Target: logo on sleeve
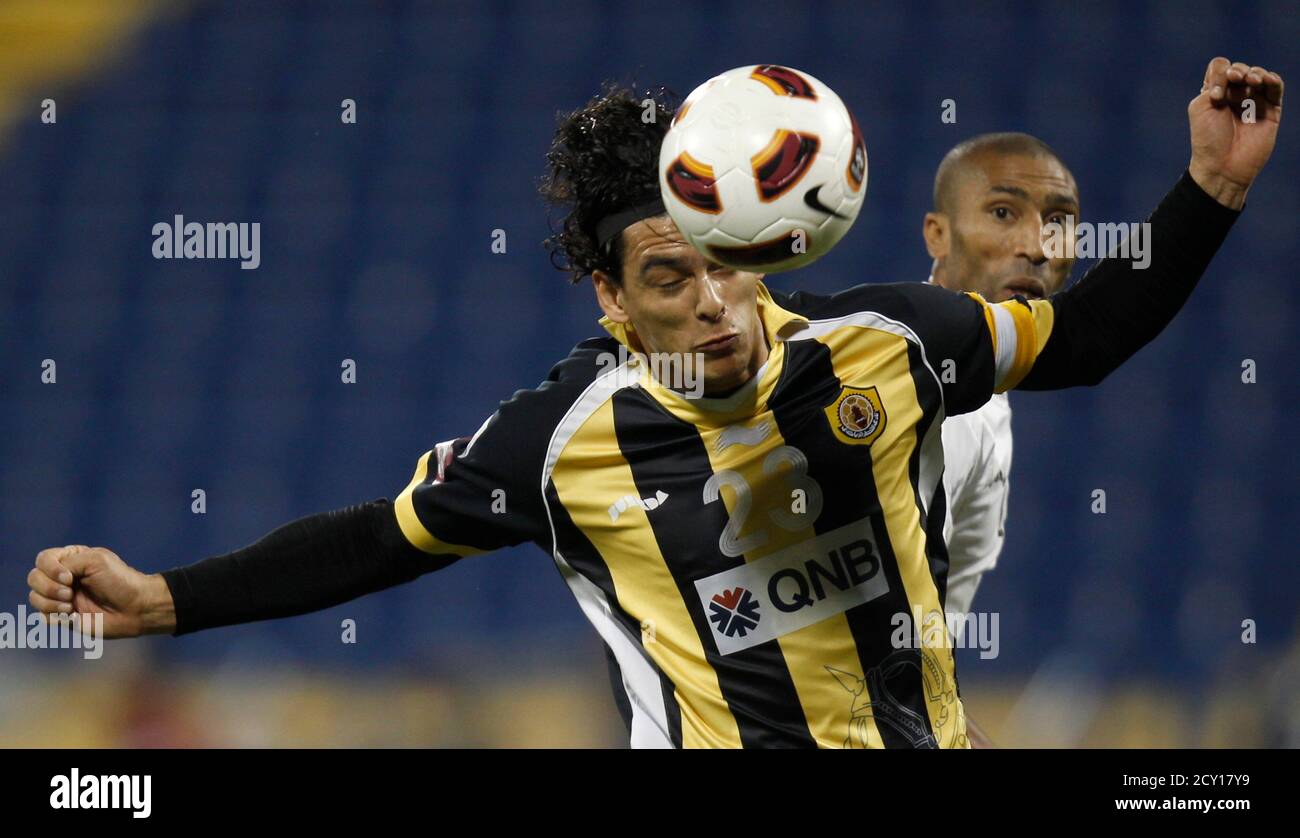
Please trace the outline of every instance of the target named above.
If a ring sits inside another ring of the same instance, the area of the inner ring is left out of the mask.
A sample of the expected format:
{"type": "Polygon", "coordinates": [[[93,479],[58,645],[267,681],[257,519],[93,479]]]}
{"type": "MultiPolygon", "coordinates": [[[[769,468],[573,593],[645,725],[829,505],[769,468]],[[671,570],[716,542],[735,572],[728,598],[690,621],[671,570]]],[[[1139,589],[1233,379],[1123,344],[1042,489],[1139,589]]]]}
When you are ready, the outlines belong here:
{"type": "Polygon", "coordinates": [[[836,401],[825,409],[831,427],[836,437],[845,444],[872,444],[883,432],[887,423],[887,417],[877,388],[873,386],[868,388],[844,387],[836,401]]]}

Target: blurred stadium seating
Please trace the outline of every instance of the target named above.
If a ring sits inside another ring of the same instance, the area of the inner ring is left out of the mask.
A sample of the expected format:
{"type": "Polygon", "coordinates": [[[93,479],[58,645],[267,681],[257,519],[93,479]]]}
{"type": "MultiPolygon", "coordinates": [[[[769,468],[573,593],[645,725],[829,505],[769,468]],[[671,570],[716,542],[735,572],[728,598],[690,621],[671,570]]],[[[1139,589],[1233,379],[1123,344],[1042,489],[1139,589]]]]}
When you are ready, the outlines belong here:
{"type": "MultiPolygon", "coordinates": [[[[543,378],[552,362],[597,328],[590,289],[569,287],[539,247],[548,223],[534,192],[556,111],[581,105],[607,76],[667,85],[683,94],[714,72],[759,60],[806,68],[835,88],[856,113],[870,149],[870,194],[856,230],[816,267],[771,282],[821,292],[865,281],[924,280],[929,268],[919,233],[937,160],[956,141],[987,130],[1026,130],[1050,142],[1076,172],[1089,220],[1140,221],[1187,163],[1185,107],[1209,58],[1224,52],[1294,75],[1300,11],[1294,2],[1130,4],[813,3],[800,15],[778,1],[614,7],[596,2],[447,3],[325,0],[12,4],[0,21],[0,333],[0,612],[25,602],[24,574],[38,549],[60,543],[106,544],[148,572],[235,549],[291,518],[399,492],[421,454],[439,440],[472,432],[500,399],[543,378]],[[261,222],[262,267],[151,259],[151,225],[179,213],[194,220],[261,222]],[[39,382],[43,358],[58,360],[58,385],[39,382]],[[357,124],[340,124],[341,99],[357,100],[357,124]],[[358,383],[340,384],[342,359],[357,360],[358,383]],[[57,100],[57,124],[39,121],[41,99],[57,100]],[[937,118],[945,98],[957,100],[957,124],[937,118]],[[492,230],[507,231],[507,253],[491,252],[492,230]],[[206,491],[207,513],[191,513],[192,490],[206,491]]],[[[1016,446],[1007,549],[976,603],[1001,615],[1001,656],[960,655],[968,711],[1005,744],[1300,745],[1300,650],[1295,593],[1300,577],[1287,534],[1297,522],[1295,407],[1300,143],[1285,129],[1276,154],[1193,304],[1160,340],[1096,391],[1014,395],[1016,446]],[[1240,383],[1242,359],[1258,363],[1259,384],[1240,383]],[[1108,514],[1090,513],[1090,492],[1107,490],[1108,514]],[[1243,619],[1256,621],[1259,643],[1239,642],[1243,619]]],[[[102,662],[80,663],[65,655],[0,650],[0,744],[620,745],[600,648],[546,555],[530,546],[468,561],[399,589],[296,620],[111,646],[102,662]],[[357,620],[358,644],[340,643],[340,621],[357,620]],[[77,719],[49,740],[42,721],[77,719]]]]}

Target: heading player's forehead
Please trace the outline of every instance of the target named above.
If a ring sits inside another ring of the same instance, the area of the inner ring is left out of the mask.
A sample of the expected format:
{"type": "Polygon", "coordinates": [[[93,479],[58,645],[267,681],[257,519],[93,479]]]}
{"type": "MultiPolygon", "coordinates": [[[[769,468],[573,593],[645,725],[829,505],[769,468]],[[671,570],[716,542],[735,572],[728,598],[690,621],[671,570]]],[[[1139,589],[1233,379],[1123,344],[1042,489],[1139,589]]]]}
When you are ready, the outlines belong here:
{"type": "Polygon", "coordinates": [[[625,273],[634,276],[641,276],[656,267],[679,267],[686,270],[703,257],[686,239],[667,214],[645,219],[631,225],[622,232],[624,250],[623,261],[625,273]]]}

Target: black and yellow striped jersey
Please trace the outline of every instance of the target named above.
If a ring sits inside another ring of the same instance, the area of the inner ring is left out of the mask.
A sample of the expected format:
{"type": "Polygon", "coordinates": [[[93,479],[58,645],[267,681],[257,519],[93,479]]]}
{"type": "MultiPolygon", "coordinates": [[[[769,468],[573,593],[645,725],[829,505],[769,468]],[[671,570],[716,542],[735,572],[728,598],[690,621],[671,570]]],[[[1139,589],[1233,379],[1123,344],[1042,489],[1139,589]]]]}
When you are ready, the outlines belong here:
{"type": "Polygon", "coordinates": [[[918,283],[861,286],[830,296],[772,294],[760,282],[758,306],[771,354],[752,381],[725,398],[689,398],[655,380],[624,328],[602,320],[612,336],[581,342],[538,389],[516,393],[472,437],[443,442],[421,457],[413,478],[393,506],[409,542],[430,555],[466,556],[532,540],[549,553],[614,659],[633,746],[967,747],[965,723],[948,637],[917,649],[896,642],[899,614],[942,620],[947,561],[942,535],[945,504],[940,426],[944,416],[971,411],[1024,377],[1053,330],[1052,303],[1019,299],[991,306],[979,297],[918,283]]]}

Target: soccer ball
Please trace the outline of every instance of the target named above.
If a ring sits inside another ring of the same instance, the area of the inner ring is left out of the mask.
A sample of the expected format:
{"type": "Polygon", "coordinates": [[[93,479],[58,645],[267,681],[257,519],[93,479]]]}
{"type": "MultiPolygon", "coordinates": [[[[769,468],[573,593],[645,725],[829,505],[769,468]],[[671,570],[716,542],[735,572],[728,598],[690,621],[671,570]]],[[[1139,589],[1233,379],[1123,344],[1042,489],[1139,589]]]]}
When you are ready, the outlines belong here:
{"type": "Polygon", "coordinates": [[[685,238],[705,255],[724,265],[757,273],[772,273],[806,266],[832,249],[856,219],[865,196],[867,161],[865,145],[856,122],[837,94],[810,74],[769,64],[740,67],[716,76],[693,90],[678,110],[663,141],[659,159],[660,186],[667,211],[685,238]]]}

